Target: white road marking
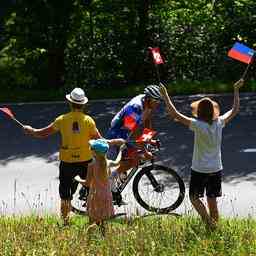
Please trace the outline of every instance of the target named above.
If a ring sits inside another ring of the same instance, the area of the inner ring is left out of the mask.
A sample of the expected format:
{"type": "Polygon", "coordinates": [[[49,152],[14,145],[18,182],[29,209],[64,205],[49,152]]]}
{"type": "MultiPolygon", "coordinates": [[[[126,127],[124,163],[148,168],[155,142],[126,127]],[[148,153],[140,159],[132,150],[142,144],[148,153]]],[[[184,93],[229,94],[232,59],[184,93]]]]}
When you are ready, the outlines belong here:
{"type": "Polygon", "coordinates": [[[248,149],[243,149],[239,152],[248,153],[255,153],[256,152],[256,148],[246,148],[248,149]]]}

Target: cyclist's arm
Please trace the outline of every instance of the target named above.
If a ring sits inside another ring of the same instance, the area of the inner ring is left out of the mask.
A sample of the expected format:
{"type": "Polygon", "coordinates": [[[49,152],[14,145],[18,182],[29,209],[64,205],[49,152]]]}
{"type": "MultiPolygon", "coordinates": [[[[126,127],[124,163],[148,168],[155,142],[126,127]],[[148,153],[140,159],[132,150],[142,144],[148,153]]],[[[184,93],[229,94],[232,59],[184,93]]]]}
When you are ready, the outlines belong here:
{"type": "Polygon", "coordinates": [[[160,92],[164,100],[166,105],[167,111],[172,119],[176,119],[180,122],[186,126],[190,127],[192,119],[182,114],[177,110],[172,102],[164,85],[162,84],[160,84],[159,89],[160,87],[160,92]]]}
{"type": "Polygon", "coordinates": [[[146,128],[152,129],[152,111],[149,109],[147,109],[143,111],[142,118],[143,127],[146,128]]]}
{"type": "Polygon", "coordinates": [[[119,166],[120,162],[122,159],[122,150],[123,148],[122,145],[115,160],[108,160],[107,158],[107,163],[108,167],[114,167],[119,166]]]}
{"type": "Polygon", "coordinates": [[[28,125],[25,125],[23,128],[25,133],[34,137],[39,138],[45,138],[57,132],[54,128],[53,125],[53,123],[51,123],[51,124],[43,128],[37,129],[32,127],[28,125]]]}
{"type": "Polygon", "coordinates": [[[107,140],[108,144],[111,145],[115,145],[120,146],[125,144],[126,142],[127,141],[121,138],[116,138],[118,139],[111,139],[107,140]]]}

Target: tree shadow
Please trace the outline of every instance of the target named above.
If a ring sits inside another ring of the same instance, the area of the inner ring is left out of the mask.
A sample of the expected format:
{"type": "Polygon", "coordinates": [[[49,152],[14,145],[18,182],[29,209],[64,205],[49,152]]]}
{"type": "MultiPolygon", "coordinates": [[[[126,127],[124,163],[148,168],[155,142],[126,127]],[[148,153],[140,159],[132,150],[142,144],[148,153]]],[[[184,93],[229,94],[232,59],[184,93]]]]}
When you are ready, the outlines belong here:
{"type": "MultiPolygon", "coordinates": [[[[223,143],[222,156],[224,168],[223,173],[225,182],[230,182],[255,181],[256,161],[255,153],[245,153],[243,149],[255,148],[256,134],[255,128],[256,124],[255,112],[256,108],[256,94],[241,94],[241,109],[239,115],[223,130],[223,143]]],[[[154,129],[158,131],[158,136],[162,145],[159,159],[162,163],[176,170],[186,182],[189,180],[190,167],[192,158],[193,146],[193,134],[190,130],[179,123],[173,121],[167,116],[164,105],[162,103],[153,119],[154,129]]],[[[3,166],[16,159],[22,159],[31,156],[39,157],[44,159],[49,162],[56,161],[56,158],[60,143],[60,135],[54,135],[45,139],[38,139],[27,136],[23,132],[14,122],[8,119],[2,114],[0,114],[1,133],[0,134],[1,147],[0,156],[0,165],[3,166]]],[[[9,104],[1,106],[10,107],[15,114],[16,118],[25,124],[29,124],[37,128],[46,126],[55,119],[58,115],[68,112],[69,108],[66,103],[40,103],[38,104],[9,104]]],[[[89,102],[86,108],[87,113],[93,117],[102,135],[106,135],[110,122],[113,117],[128,100],[93,101],[89,102]]],[[[173,97],[177,109],[183,113],[190,116],[190,103],[202,95],[173,97]]],[[[220,96],[214,96],[213,99],[220,103],[221,109],[221,113],[223,113],[232,107],[233,97],[232,93],[220,96]]]]}

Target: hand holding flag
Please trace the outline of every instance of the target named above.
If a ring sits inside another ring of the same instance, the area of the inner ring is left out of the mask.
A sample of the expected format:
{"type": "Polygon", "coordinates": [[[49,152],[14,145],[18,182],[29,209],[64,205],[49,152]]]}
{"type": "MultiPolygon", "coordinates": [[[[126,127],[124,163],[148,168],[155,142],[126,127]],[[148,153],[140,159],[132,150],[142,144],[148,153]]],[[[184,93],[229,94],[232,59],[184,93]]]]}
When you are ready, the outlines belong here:
{"type": "Polygon", "coordinates": [[[3,107],[5,108],[0,108],[0,111],[4,113],[7,117],[13,120],[22,127],[24,126],[21,122],[17,120],[12,112],[9,108],[3,107]]]}

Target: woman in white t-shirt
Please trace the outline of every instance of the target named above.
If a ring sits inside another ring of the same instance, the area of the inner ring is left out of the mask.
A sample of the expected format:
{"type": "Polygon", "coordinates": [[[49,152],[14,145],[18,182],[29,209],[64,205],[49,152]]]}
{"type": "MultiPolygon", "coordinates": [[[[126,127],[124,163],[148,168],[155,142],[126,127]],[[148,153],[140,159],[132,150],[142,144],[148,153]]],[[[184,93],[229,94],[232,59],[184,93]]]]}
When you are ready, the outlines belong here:
{"type": "Polygon", "coordinates": [[[192,204],[207,226],[214,229],[218,221],[219,215],[216,198],[222,196],[221,187],[222,166],[221,153],[222,129],[239,111],[240,100],[239,97],[239,90],[245,81],[241,79],[234,84],[234,102],[231,110],[220,116],[220,112],[218,103],[206,97],[199,100],[191,104],[192,109],[192,113],[196,118],[191,118],[184,115],[177,111],[171,100],[165,87],[161,83],[160,87],[160,91],[166,104],[167,111],[172,119],[175,119],[191,129],[194,133],[194,145],[189,192],[190,199],[192,204]],[[206,191],[208,209],[200,199],[203,197],[206,191]]]}

